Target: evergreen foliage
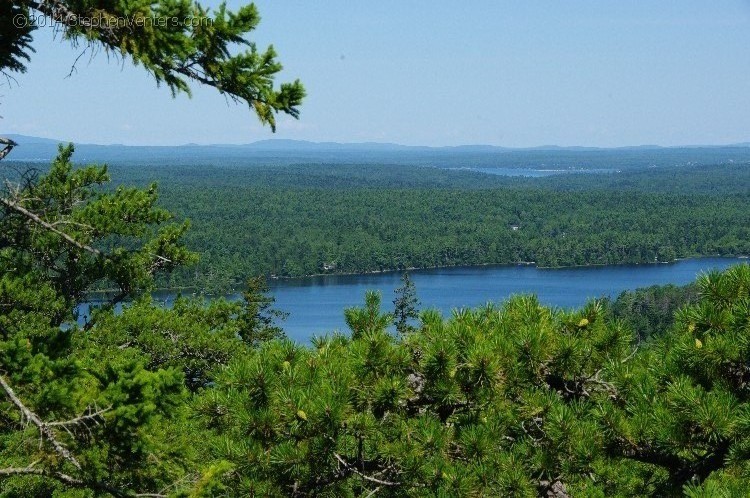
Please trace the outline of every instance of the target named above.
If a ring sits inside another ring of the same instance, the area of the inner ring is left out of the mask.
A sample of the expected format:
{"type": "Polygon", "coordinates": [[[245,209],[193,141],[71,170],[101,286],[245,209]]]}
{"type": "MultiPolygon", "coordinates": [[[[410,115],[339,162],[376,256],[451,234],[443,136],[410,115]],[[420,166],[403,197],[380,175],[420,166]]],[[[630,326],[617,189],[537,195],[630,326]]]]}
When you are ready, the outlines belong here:
{"type": "Polygon", "coordinates": [[[197,410],[206,416],[204,430],[216,437],[214,458],[228,462],[233,471],[222,478],[225,486],[238,494],[362,496],[375,491],[385,496],[677,496],[740,496],[748,481],[745,423],[746,385],[743,350],[750,321],[748,306],[749,266],[741,266],[699,278],[700,301],[678,313],[676,326],[650,347],[639,351],[635,337],[621,322],[609,322],[599,301],[573,312],[544,308],[532,297],[517,297],[502,305],[457,312],[446,321],[433,312],[423,313],[420,330],[401,339],[373,326],[379,322],[376,294],[369,294],[351,338],[336,335],[317,339],[309,349],[286,342],[270,342],[248,356],[233,361],[218,380],[216,388],[197,397],[197,410]],[[245,393],[238,386],[251,386],[245,393]]]}
{"type": "Polygon", "coordinates": [[[269,319],[271,299],[264,294],[262,281],[255,281],[241,303],[180,298],[169,310],[152,302],[147,292],[153,288],[154,275],[195,259],[179,240],[188,225],[170,223],[170,214],[154,206],[157,191],[119,188],[113,191],[100,187],[108,180],[106,168],[94,166],[74,170],[70,162],[73,147],[61,147],[59,156],[46,176],[8,185],[0,215],[0,443],[0,495],[37,497],[71,493],[74,488],[100,495],[127,496],[169,488],[178,493],[200,481],[198,448],[189,407],[191,393],[212,386],[217,372],[233,358],[246,356],[257,341],[280,335],[269,319]],[[81,320],[77,311],[89,297],[89,292],[103,284],[115,289],[81,320]],[[187,485],[171,489],[183,478],[187,485]]]}
{"type": "MultiPolygon", "coordinates": [[[[378,165],[343,165],[260,166],[243,163],[213,165],[200,163],[173,165],[110,165],[110,171],[124,185],[146,186],[158,179],[160,204],[181,219],[190,219],[192,229],[185,234],[186,245],[201,255],[198,265],[162,276],[157,285],[164,288],[194,287],[197,291],[217,294],[240,290],[253,275],[292,277],[323,273],[358,273],[458,265],[511,264],[530,260],[543,267],[660,262],[695,256],[730,256],[750,254],[750,194],[742,187],[750,182],[750,169],[747,165],[678,169],[655,169],[607,175],[570,175],[548,179],[503,178],[431,168],[378,165]]],[[[21,171],[33,164],[15,164],[21,171]]]]}
{"type": "Polygon", "coordinates": [[[750,182],[750,169],[745,165],[681,170],[661,169],[606,175],[570,175],[552,180],[506,178],[421,167],[374,165],[339,165],[261,166],[239,163],[215,165],[112,165],[111,170],[123,183],[147,186],[155,178],[159,180],[160,204],[181,219],[190,219],[192,228],[186,235],[186,244],[202,256],[196,267],[178,271],[159,281],[159,287],[194,287],[200,291],[217,293],[241,289],[250,275],[289,277],[323,273],[358,273],[458,265],[511,264],[530,260],[543,267],[662,262],[684,257],[750,254],[750,195],[742,187],[750,182]],[[669,191],[679,178],[679,194],[669,191]]]}
{"type": "Polygon", "coordinates": [[[245,343],[255,346],[264,341],[284,337],[284,331],[276,324],[288,315],[271,307],[276,299],[268,294],[269,290],[265,277],[254,277],[249,280],[243,294],[244,305],[240,315],[241,325],[239,335],[245,343]]]}
{"type": "Polygon", "coordinates": [[[674,313],[684,306],[695,303],[698,299],[698,288],[694,285],[687,285],[682,287],[673,285],[666,285],[662,286],[654,286],[633,291],[624,291],[615,299],[608,303],[613,317],[625,321],[635,332],[640,340],[646,340],[655,335],[661,334],[670,329],[674,321],[674,313]]]}
{"type": "Polygon", "coordinates": [[[402,274],[402,281],[403,285],[395,290],[396,297],[393,301],[394,307],[394,324],[399,334],[407,334],[416,330],[412,322],[420,317],[417,308],[420,304],[416,294],[415,286],[408,273],[402,274]]]}
{"type": "Polygon", "coordinates": [[[168,223],[169,214],[154,206],[156,190],[119,189],[108,193],[96,188],[107,180],[106,168],[90,167],[74,170],[70,162],[73,147],[62,147],[48,175],[9,187],[4,196],[0,224],[0,382],[3,391],[0,400],[0,476],[5,477],[0,485],[4,496],[47,496],[69,488],[81,488],[114,495],[128,494],[132,489],[153,489],[182,475],[177,460],[154,464],[154,454],[168,454],[188,444],[180,435],[162,432],[164,425],[185,417],[186,391],[178,368],[152,368],[135,356],[126,342],[104,350],[87,345],[112,318],[113,305],[151,289],[154,274],[194,258],[181,244],[179,239],[187,226],[168,223]],[[117,288],[113,298],[100,306],[83,328],[77,324],[75,311],[93,286],[104,280],[117,288]],[[113,238],[126,244],[113,245],[113,238]]]}
{"type": "Polygon", "coordinates": [[[365,188],[321,190],[306,188],[264,188],[249,186],[204,185],[164,185],[164,206],[191,220],[195,229],[186,235],[187,244],[202,255],[196,273],[178,273],[162,285],[195,285],[200,289],[233,285],[239,288],[248,275],[263,274],[290,277],[332,272],[357,273],[462,265],[535,263],[541,267],[662,262],[699,255],[750,255],[750,199],[749,195],[720,196],[626,193],[593,190],[574,194],[540,189],[442,189],[365,188]],[[335,262],[335,268],[326,270],[326,263],[335,262]]]}
{"type": "Polygon", "coordinates": [[[31,24],[19,26],[14,20],[26,14],[25,6],[12,0],[2,0],[0,10],[0,46],[0,71],[7,77],[11,72],[22,73],[26,71],[26,63],[30,58],[30,53],[34,51],[30,44],[32,40],[31,33],[34,28],[31,24]]]}

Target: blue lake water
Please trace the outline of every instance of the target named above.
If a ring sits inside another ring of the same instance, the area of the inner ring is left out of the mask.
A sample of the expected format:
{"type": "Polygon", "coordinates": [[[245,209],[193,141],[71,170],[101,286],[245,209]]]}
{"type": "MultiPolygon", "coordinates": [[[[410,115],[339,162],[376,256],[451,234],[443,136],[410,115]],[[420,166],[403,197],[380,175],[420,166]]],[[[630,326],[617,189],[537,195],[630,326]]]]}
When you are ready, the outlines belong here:
{"type": "Polygon", "coordinates": [[[501,176],[517,176],[537,178],[563,174],[590,174],[613,173],[619,172],[618,170],[610,169],[536,169],[532,168],[484,167],[460,167],[456,168],[448,168],[446,169],[469,171],[501,176]]]}
{"type": "MultiPolygon", "coordinates": [[[[653,264],[554,269],[540,269],[533,266],[503,266],[457,267],[414,271],[410,273],[421,303],[420,309],[437,308],[447,317],[454,308],[479,306],[489,302],[502,302],[515,293],[536,294],[542,303],[562,307],[578,307],[589,299],[604,296],[615,297],[624,290],[670,283],[682,285],[693,281],[699,273],[713,269],[721,269],[748,260],[737,258],[697,258],[666,264],[653,264]]],[[[362,305],[366,290],[377,290],[382,293],[384,310],[391,310],[395,289],[401,285],[399,272],[364,275],[321,276],[301,279],[269,281],[271,291],[276,299],[276,308],[289,313],[288,318],[281,324],[290,338],[305,343],[315,334],[319,335],[336,330],[347,331],[342,311],[347,307],[362,305]]],[[[161,295],[168,303],[174,295],[161,295]]]]}

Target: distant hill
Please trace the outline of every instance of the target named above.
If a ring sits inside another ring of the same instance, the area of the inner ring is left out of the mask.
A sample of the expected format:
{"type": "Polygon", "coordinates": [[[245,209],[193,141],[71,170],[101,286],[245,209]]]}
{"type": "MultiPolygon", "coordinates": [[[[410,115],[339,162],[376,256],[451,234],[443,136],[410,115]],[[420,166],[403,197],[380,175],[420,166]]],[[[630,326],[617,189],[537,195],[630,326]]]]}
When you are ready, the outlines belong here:
{"type": "Polygon", "coordinates": [[[335,150],[339,151],[343,150],[350,151],[395,151],[418,150],[428,150],[432,149],[431,147],[419,146],[409,146],[390,143],[379,143],[375,142],[353,143],[323,142],[315,142],[298,140],[282,139],[267,139],[244,145],[244,147],[257,150],[283,150],[288,151],[292,150],[303,151],[318,151],[335,150]]]}
{"type": "MultiPolygon", "coordinates": [[[[296,164],[313,163],[402,164],[457,168],[494,168],[498,167],[555,169],[627,168],[634,167],[673,166],[688,164],[712,164],[750,162],[750,147],[748,143],[725,146],[663,147],[652,145],[612,148],[544,146],[520,149],[486,145],[466,145],[441,147],[417,146],[371,142],[356,143],[314,142],[284,139],[271,139],[245,144],[216,144],[210,145],[188,144],[180,146],[143,146],[76,144],[76,161],[148,164],[207,164],[233,166],[260,164],[296,164]]],[[[0,134],[20,144],[7,160],[46,162],[55,157],[59,140],[29,136],[0,134]]]]}
{"type": "Polygon", "coordinates": [[[59,141],[52,139],[36,137],[14,134],[0,134],[2,136],[18,143],[39,145],[40,144],[52,145],[56,145],[59,141]]]}

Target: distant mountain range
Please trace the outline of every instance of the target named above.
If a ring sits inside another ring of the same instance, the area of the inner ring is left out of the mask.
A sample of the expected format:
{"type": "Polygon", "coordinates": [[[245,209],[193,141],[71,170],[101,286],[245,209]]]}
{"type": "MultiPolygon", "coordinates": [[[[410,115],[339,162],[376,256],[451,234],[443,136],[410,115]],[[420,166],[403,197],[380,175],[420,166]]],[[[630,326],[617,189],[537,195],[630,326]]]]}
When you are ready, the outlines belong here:
{"type": "MultiPolygon", "coordinates": [[[[665,147],[648,145],[612,148],[584,147],[580,146],[566,147],[550,145],[527,148],[511,148],[488,145],[468,145],[437,147],[370,142],[354,143],[318,142],[283,139],[269,139],[246,144],[218,144],[208,145],[188,144],[180,146],[140,146],[85,144],[76,144],[76,161],[155,163],[172,162],[211,163],[224,162],[271,163],[338,162],[416,164],[450,167],[519,165],[523,167],[548,166],[556,164],[556,158],[568,158],[563,162],[573,166],[582,161],[581,168],[589,167],[586,158],[619,156],[640,158],[639,163],[647,164],[651,153],[656,157],[669,157],[668,163],[692,162],[691,156],[700,156],[697,162],[711,161],[712,156],[716,156],[716,162],[743,160],[750,154],[750,143],[716,146],[665,147]]],[[[1,135],[20,144],[7,159],[18,161],[48,161],[55,156],[60,140],[13,134],[1,135]]]]}

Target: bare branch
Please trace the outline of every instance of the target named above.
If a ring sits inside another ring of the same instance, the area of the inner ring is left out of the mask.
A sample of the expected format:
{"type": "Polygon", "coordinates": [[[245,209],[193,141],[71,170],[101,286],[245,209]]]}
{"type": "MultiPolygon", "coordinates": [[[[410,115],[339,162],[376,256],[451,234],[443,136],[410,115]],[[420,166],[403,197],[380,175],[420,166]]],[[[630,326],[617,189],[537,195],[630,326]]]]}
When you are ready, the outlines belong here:
{"type": "Polygon", "coordinates": [[[370,498],[376,494],[381,488],[381,486],[378,486],[367,494],[365,497],[366,498],[370,498]]]}
{"type": "Polygon", "coordinates": [[[634,358],[639,349],[637,345],[636,345],[631,353],[626,357],[619,362],[623,364],[634,358]]]}
{"type": "Polygon", "coordinates": [[[0,203],[17,212],[50,231],[58,235],[71,245],[91,253],[98,256],[102,255],[100,250],[79,242],[69,235],[57,229],[51,224],[47,222],[34,213],[21,206],[17,203],[5,198],[0,197],[0,203]]]}
{"type": "Polygon", "coordinates": [[[398,486],[402,483],[382,480],[369,476],[359,471],[356,467],[352,465],[341,457],[338,453],[333,453],[334,456],[339,462],[346,470],[351,472],[370,482],[383,486],[398,486]]]}
{"type": "Polygon", "coordinates": [[[66,79],[71,77],[75,71],[76,73],[77,71],[77,66],[78,62],[82,57],[88,50],[90,46],[91,45],[89,45],[78,55],[73,63],[69,72],[67,76],[66,75],[66,79]]]}
{"type": "Polygon", "coordinates": [[[0,469],[0,479],[16,476],[36,476],[45,477],[57,480],[61,483],[74,488],[93,489],[106,492],[114,496],[119,497],[150,498],[166,498],[167,495],[156,493],[134,493],[111,487],[105,484],[85,481],[61,472],[34,467],[35,462],[26,467],[12,467],[0,469]]]}
{"type": "Polygon", "coordinates": [[[0,478],[25,475],[32,475],[52,478],[72,487],[81,488],[88,487],[86,482],[63,473],[39,468],[35,468],[33,463],[26,467],[16,468],[12,467],[0,469],[0,478]]]}
{"type": "Polygon", "coordinates": [[[148,271],[152,274],[156,273],[160,269],[165,266],[172,263],[172,261],[165,257],[158,254],[150,254],[156,259],[152,263],[148,271]]]}
{"type": "Polygon", "coordinates": [[[5,157],[12,151],[13,147],[17,146],[17,143],[9,139],[4,138],[0,137],[0,144],[5,146],[0,152],[0,161],[5,157]]]}
{"type": "Polygon", "coordinates": [[[22,403],[3,376],[0,376],[0,386],[5,392],[7,396],[11,401],[21,412],[24,417],[35,425],[43,438],[47,439],[57,453],[67,460],[79,470],[82,468],[79,462],[65,446],[57,440],[56,436],[48,424],[44,422],[33,412],[22,403]]]}
{"type": "Polygon", "coordinates": [[[56,426],[67,427],[79,425],[84,425],[88,422],[98,423],[103,414],[111,410],[111,406],[106,408],[95,410],[90,407],[87,413],[76,418],[65,421],[56,421],[47,423],[48,426],[56,426]]]}

